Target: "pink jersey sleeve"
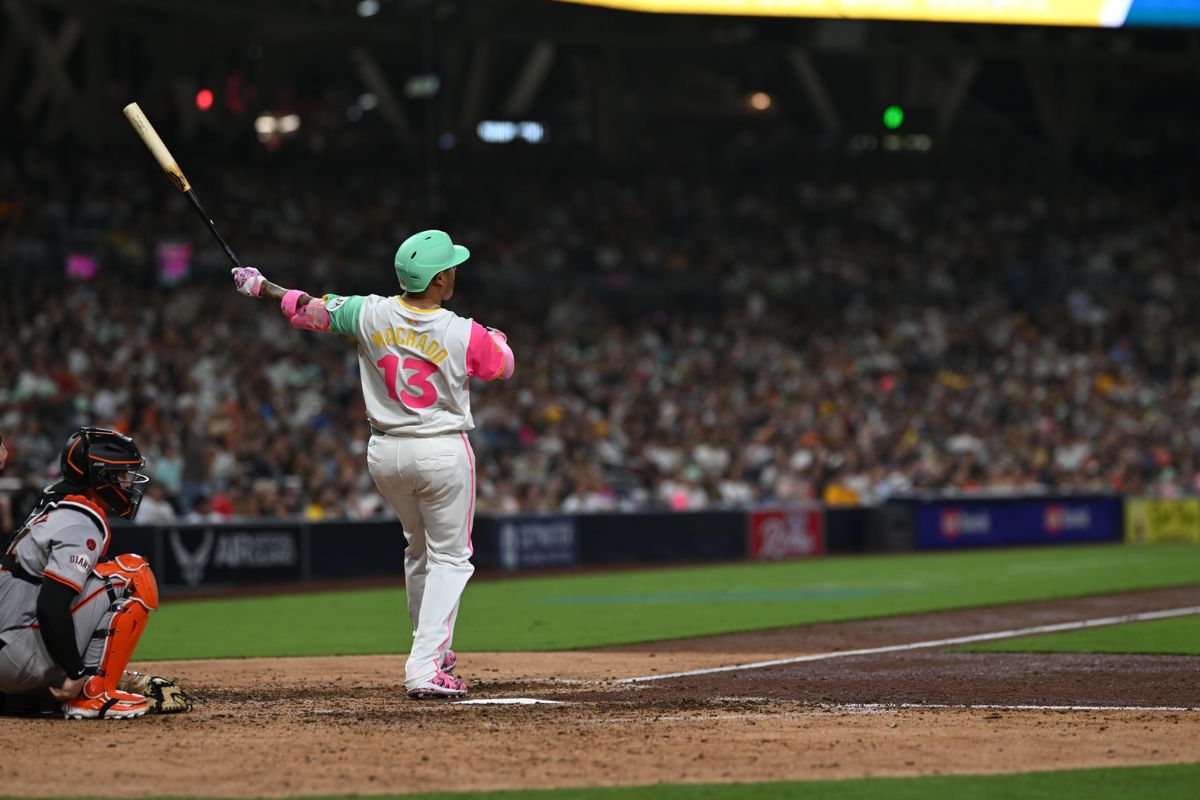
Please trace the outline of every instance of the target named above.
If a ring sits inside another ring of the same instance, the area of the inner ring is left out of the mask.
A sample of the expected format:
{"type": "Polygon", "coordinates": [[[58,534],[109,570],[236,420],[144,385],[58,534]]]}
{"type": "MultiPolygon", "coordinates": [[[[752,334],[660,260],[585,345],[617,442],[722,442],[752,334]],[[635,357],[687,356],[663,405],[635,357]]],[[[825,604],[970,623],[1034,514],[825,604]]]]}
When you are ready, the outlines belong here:
{"type": "Polygon", "coordinates": [[[500,377],[506,370],[506,358],[501,348],[484,327],[477,322],[471,321],[471,333],[466,358],[468,375],[490,381],[500,377]]]}

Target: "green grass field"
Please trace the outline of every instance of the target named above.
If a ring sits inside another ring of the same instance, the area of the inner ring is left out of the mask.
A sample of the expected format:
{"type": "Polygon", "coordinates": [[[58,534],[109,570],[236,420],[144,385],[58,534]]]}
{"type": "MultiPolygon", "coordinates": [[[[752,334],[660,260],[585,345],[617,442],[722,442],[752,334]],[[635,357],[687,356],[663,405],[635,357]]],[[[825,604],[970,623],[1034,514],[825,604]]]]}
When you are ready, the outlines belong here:
{"type": "MultiPolygon", "coordinates": [[[[1176,585],[1200,583],[1200,546],[1181,544],[1141,548],[1113,545],[827,558],[766,564],[749,563],[550,577],[475,581],[465,592],[454,646],[467,651],[527,651],[572,649],[833,621],[1176,585]]],[[[250,598],[163,603],[138,648],[138,660],[406,652],[410,641],[402,588],[250,598]]]]}
{"type": "Polygon", "coordinates": [[[1063,652],[1140,654],[1200,655],[1200,615],[1186,617],[1126,624],[1066,633],[1009,639],[961,649],[973,652],[1037,652],[1048,653],[1063,652]]]}
{"type": "MultiPolygon", "coordinates": [[[[1200,764],[1152,766],[973,776],[931,776],[912,778],[876,778],[838,781],[814,781],[769,783],[661,785],[641,787],[596,788],[395,795],[372,795],[372,800],[516,800],[714,800],[872,800],[923,800],[943,797],[958,800],[1055,800],[1072,797],[1086,797],[1090,800],[1170,800],[1195,797],[1200,780],[1200,764]]],[[[335,800],[315,797],[305,800],[335,800]]]]}
{"type": "Polygon", "coordinates": [[[954,798],[958,800],[1056,800],[1069,797],[1087,797],[1091,800],[1163,800],[1171,798],[1194,798],[1200,782],[1200,764],[1118,768],[976,776],[942,776],[741,784],[667,785],[625,788],[598,788],[536,791],[410,795],[411,800],[514,800],[519,797],[534,800],[790,800],[795,797],[810,800],[875,800],[880,797],[895,800],[925,800],[929,798],[954,798]]]}

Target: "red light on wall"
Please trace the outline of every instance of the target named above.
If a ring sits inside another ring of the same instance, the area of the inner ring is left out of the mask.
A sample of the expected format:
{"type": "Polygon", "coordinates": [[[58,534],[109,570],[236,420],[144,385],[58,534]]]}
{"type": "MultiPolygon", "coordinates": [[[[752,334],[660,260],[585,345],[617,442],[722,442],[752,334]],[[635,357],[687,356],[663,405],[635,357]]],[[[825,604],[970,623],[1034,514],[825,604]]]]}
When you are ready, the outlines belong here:
{"type": "Polygon", "coordinates": [[[195,98],[195,102],[196,106],[200,111],[205,112],[211,109],[214,103],[214,94],[210,89],[205,88],[198,91],[195,98]]]}

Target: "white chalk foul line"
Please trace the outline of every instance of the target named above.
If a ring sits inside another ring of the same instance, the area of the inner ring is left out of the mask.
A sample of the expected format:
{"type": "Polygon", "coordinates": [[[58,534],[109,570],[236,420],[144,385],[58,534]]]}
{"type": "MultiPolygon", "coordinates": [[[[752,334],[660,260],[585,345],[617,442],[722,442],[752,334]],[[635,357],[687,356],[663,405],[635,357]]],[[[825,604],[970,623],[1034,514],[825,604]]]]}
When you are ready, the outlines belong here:
{"type": "Polygon", "coordinates": [[[831,710],[853,710],[882,711],[904,709],[953,709],[1019,711],[1098,711],[1109,712],[1126,711],[1149,712],[1188,712],[1200,710],[1200,708],[1173,706],[1114,706],[1092,705],[1041,705],[1019,704],[947,704],[901,703],[896,704],[881,703],[877,704],[820,704],[816,707],[831,710]]]}
{"type": "Polygon", "coordinates": [[[1119,624],[1200,614],[1200,605],[1179,608],[1099,618],[962,636],[885,646],[807,655],[782,659],[621,679],[614,682],[621,684],[638,683],[735,671],[754,669],[837,658],[878,654],[957,645],[1024,636],[1075,630],[1119,624]]]}
{"type": "MultiPolygon", "coordinates": [[[[864,715],[883,715],[905,710],[934,710],[995,711],[1013,712],[1044,711],[1060,713],[1077,712],[1091,712],[1188,713],[1200,711],[1200,708],[1168,706],[1112,706],[1056,705],[970,704],[881,703],[877,704],[844,704],[823,703],[819,704],[801,704],[793,710],[777,710],[758,712],[698,714],[687,715],[655,716],[653,722],[727,722],[731,721],[800,718],[808,718],[827,713],[846,713],[864,715]]],[[[576,724],[598,725],[639,723],[646,721],[635,717],[585,718],[575,720],[576,724]]]]}

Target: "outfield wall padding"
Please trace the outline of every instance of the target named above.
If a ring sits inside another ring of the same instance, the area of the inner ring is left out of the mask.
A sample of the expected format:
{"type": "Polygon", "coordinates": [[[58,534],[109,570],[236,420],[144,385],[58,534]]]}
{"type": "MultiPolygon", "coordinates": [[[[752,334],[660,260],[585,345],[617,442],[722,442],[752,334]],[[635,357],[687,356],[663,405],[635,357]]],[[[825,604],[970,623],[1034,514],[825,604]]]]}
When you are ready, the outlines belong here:
{"type": "Polygon", "coordinates": [[[746,512],[672,512],[625,514],[620,513],[580,515],[578,519],[581,561],[585,564],[621,564],[684,561],[734,560],[746,558],[746,512]]]}
{"type": "MultiPolygon", "coordinates": [[[[1008,497],[919,497],[896,500],[875,508],[805,505],[734,511],[621,513],[476,517],[472,533],[473,563],[478,570],[568,569],[578,565],[627,565],[775,559],[841,554],[1120,540],[1123,530],[1123,499],[1114,495],[1008,497]]],[[[267,521],[220,524],[145,526],[115,525],[111,553],[139,552],[149,560],[165,593],[208,591],[313,582],[391,578],[402,583],[405,542],[400,523],[391,520],[323,522],[267,521]]]]}

